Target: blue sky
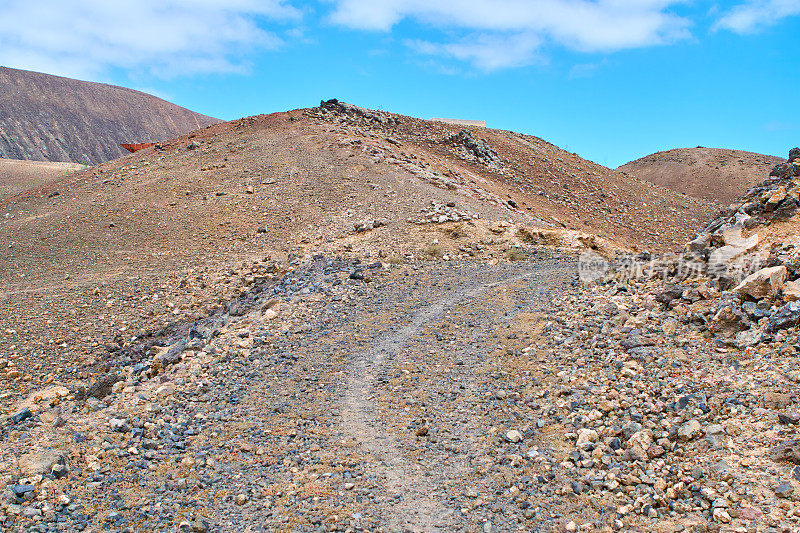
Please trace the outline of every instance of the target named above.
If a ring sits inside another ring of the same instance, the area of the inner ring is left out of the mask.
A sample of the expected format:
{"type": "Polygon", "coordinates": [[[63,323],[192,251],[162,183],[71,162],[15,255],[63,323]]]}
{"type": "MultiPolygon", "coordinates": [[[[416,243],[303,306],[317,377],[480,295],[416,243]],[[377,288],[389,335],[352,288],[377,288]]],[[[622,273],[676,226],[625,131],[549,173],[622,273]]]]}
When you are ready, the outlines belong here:
{"type": "Polygon", "coordinates": [[[484,119],[488,126],[533,134],[607,166],[615,166],[658,150],[696,145],[742,149],[783,156],[800,141],[800,29],[800,0],[738,0],[723,2],[680,0],[418,0],[140,0],[130,2],[43,0],[37,1],[5,0],[0,7],[0,65],[112,83],[144,90],[194,110],[224,119],[316,105],[320,100],[335,97],[359,105],[427,118],[435,116],[484,119]]]}

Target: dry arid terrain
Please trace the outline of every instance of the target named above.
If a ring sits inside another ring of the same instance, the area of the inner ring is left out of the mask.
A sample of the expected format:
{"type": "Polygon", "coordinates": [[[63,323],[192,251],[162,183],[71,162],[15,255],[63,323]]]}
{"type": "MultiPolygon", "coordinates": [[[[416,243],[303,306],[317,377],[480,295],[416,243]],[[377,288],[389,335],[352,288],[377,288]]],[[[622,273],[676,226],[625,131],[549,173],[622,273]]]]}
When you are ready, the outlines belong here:
{"type": "Polygon", "coordinates": [[[737,150],[700,147],[694,148],[680,148],[654,153],[618,167],[618,170],[686,195],[725,205],[732,203],[751,187],[763,182],[764,178],[775,165],[783,162],[783,158],[737,150]]]}
{"type": "Polygon", "coordinates": [[[219,120],[196,113],[151,95],[127,88],[78,80],[29,71],[0,67],[0,158],[25,160],[95,164],[114,159],[127,153],[119,144],[126,143],[157,142],[219,122],[219,120]]]}
{"type": "Polygon", "coordinates": [[[73,163],[17,160],[9,159],[0,159],[0,201],[6,200],[19,194],[23,194],[30,191],[40,189],[72,172],[85,169],[87,166],[73,163]]]}
{"type": "Polygon", "coordinates": [[[217,124],[4,199],[0,213],[0,411],[0,529],[11,531],[657,531],[788,532],[800,529],[800,445],[797,441],[800,299],[797,232],[800,151],[729,209],[583,160],[538,138],[506,131],[443,124],[327,101],[316,107],[217,124]],[[745,256],[753,273],[735,268],[745,256]]]}

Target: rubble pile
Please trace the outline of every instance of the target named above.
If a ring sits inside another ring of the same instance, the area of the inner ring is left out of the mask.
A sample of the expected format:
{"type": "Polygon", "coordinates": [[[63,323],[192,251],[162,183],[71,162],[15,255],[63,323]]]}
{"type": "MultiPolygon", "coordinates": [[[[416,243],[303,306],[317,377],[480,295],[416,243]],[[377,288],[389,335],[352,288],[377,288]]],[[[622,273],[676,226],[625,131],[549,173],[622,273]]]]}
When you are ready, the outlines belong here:
{"type": "Polygon", "coordinates": [[[477,219],[481,217],[468,211],[457,210],[454,203],[442,204],[432,201],[430,207],[423,209],[420,217],[416,219],[409,219],[409,222],[419,224],[443,223],[448,222],[456,222],[477,219]]]}
{"type": "MultiPolygon", "coordinates": [[[[545,414],[562,413],[567,438],[575,447],[559,466],[573,473],[561,493],[586,495],[613,501],[615,528],[621,528],[631,514],[658,521],[675,520],[677,531],[796,531],[800,525],[800,513],[796,512],[800,486],[800,441],[798,435],[800,388],[800,249],[786,243],[765,251],[759,248],[758,233],[775,220],[792,216],[797,207],[798,185],[789,177],[780,177],[748,192],[741,202],[704,227],[680,253],[657,258],[645,253],[617,257],[612,265],[601,265],[590,252],[581,260],[608,273],[571,298],[548,326],[550,340],[543,351],[564,360],[564,370],[557,375],[562,387],[555,395],[530,400],[545,414]]],[[[800,151],[792,151],[788,165],[793,169],[800,151]]]]}
{"type": "Polygon", "coordinates": [[[464,158],[492,168],[496,167],[501,161],[496,151],[489,146],[484,140],[477,138],[468,130],[461,130],[459,133],[447,139],[447,143],[453,145],[458,151],[460,156],[464,158]]]}
{"type": "Polygon", "coordinates": [[[399,119],[395,116],[377,111],[370,110],[340,101],[337,99],[332,99],[327,101],[321,101],[319,111],[322,114],[331,114],[340,118],[352,121],[360,121],[369,124],[379,123],[385,125],[395,125],[400,123],[399,119]]]}

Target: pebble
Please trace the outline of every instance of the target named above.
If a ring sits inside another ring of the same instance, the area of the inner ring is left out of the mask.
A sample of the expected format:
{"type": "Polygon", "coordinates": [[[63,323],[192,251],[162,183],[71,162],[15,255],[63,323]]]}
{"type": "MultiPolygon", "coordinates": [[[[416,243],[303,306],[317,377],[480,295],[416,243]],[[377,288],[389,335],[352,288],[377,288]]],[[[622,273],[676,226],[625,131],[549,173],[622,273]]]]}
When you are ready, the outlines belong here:
{"type": "Polygon", "coordinates": [[[506,433],[506,440],[512,443],[517,443],[522,441],[523,437],[521,433],[517,430],[511,430],[506,433]]]}

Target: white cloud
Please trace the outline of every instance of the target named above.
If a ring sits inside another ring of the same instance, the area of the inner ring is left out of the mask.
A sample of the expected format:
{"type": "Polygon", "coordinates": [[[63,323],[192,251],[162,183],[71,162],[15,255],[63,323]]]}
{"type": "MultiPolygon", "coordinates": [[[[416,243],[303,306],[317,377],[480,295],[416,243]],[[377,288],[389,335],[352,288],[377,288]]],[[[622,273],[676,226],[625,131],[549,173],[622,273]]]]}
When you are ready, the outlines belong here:
{"type": "Polygon", "coordinates": [[[330,0],[335,4],[331,19],[335,23],[355,29],[389,31],[395,25],[407,19],[452,33],[465,32],[453,41],[441,44],[417,40],[409,42],[416,51],[435,53],[470,61],[480,68],[491,69],[528,64],[537,59],[539,49],[547,42],[582,52],[609,52],[625,49],[663,44],[690,37],[689,20],[669,12],[669,8],[683,2],[679,0],[454,0],[440,2],[428,0],[330,0]]]}
{"type": "Polygon", "coordinates": [[[258,21],[265,18],[282,21],[296,20],[301,13],[281,0],[141,0],[134,2],[120,2],[104,0],[5,0],[0,3],[0,65],[79,77],[96,78],[115,68],[142,70],[164,77],[203,72],[236,72],[246,68],[246,63],[241,58],[254,48],[274,48],[283,43],[278,36],[259,27],[258,21]]]}
{"type": "Polygon", "coordinates": [[[540,38],[531,32],[506,36],[482,34],[469,36],[454,43],[442,44],[419,40],[410,40],[405,43],[417,52],[429,55],[439,55],[470,62],[480,69],[490,71],[505,68],[523,66],[534,62],[537,58],[537,51],[541,43],[540,38]]]}
{"type": "Polygon", "coordinates": [[[590,63],[576,64],[570,69],[568,77],[571,79],[588,78],[593,77],[600,69],[608,64],[608,60],[605,58],[597,63],[590,63]]]}
{"type": "Polygon", "coordinates": [[[736,6],[725,14],[715,25],[714,29],[726,29],[741,34],[754,32],[773,24],[784,18],[795,15],[800,15],[800,0],[751,0],[743,4],[736,6]]]}

